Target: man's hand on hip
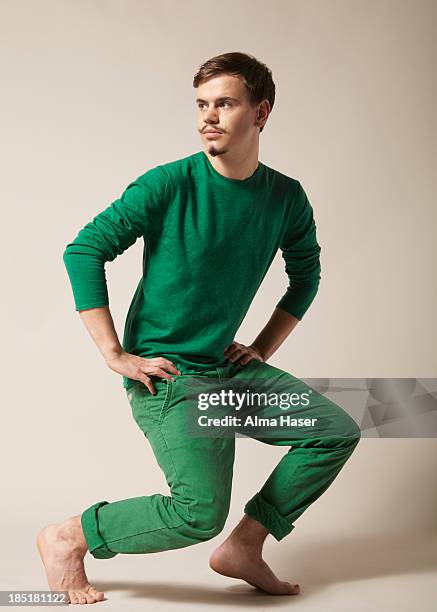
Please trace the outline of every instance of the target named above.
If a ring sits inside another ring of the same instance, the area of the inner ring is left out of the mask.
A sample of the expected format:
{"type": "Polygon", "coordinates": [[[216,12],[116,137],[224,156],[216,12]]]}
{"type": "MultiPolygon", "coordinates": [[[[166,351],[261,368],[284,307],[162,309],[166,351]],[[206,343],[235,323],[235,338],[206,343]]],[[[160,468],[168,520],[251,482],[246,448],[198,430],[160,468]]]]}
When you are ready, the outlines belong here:
{"type": "Polygon", "coordinates": [[[234,341],[225,349],[224,354],[229,360],[233,362],[237,362],[241,365],[244,365],[253,359],[256,359],[260,361],[264,362],[264,359],[260,352],[257,348],[252,345],[247,346],[234,341]]]}
{"type": "Polygon", "coordinates": [[[151,379],[148,375],[152,375],[174,381],[174,379],[168,372],[178,375],[182,374],[171,361],[163,357],[145,358],[122,351],[106,359],[106,363],[110,369],[128,378],[142,382],[149,389],[152,394],[156,395],[156,390],[151,379]]]}

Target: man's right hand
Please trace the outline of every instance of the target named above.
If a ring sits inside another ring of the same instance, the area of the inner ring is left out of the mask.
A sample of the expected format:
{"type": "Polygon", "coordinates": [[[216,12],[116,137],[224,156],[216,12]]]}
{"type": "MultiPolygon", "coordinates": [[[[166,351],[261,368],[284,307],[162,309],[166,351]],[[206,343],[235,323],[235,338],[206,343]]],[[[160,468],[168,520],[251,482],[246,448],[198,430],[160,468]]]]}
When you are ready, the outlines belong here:
{"type": "Polygon", "coordinates": [[[163,357],[145,358],[122,351],[105,359],[106,363],[110,369],[128,378],[142,382],[150,391],[155,396],[156,390],[148,374],[149,374],[174,381],[174,379],[168,372],[178,375],[182,374],[171,361],[163,357]]]}

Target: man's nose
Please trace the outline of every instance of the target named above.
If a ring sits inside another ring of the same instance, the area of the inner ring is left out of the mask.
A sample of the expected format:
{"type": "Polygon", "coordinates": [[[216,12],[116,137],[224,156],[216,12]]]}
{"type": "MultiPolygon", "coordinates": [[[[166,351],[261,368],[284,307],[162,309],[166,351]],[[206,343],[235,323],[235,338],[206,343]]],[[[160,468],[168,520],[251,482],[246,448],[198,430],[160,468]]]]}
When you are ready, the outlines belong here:
{"type": "Polygon", "coordinates": [[[205,123],[209,124],[210,123],[217,123],[218,119],[218,115],[216,110],[212,109],[208,109],[205,113],[203,118],[205,122],[205,123]]]}

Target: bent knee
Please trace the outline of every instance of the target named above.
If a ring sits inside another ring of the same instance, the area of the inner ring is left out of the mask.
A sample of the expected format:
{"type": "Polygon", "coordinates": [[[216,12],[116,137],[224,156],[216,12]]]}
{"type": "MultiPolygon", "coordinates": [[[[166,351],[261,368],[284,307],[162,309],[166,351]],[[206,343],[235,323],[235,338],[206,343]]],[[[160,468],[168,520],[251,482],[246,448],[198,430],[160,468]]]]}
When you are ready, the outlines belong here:
{"type": "Polygon", "coordinates": [[[342,440],[341,446],[345,445],[354,447],[353,446],[357,445],[361,437],[361,430],[359,426],[355,420],[349,415],[347,415],[347,419],[343,426],[343,430],[340,435],[340,439],[342,440]]]}
{"type": "Polygon", "coordinates": [[[223,530],[224,524],[216,523],[218,524],[213,525],[208,528],[203,527],[197,527],[196,530],[200,541],[206,541],[211,539],[215,537],[223,530]]]}
{"type": "Polygon", "coordinates": [[[351,424],[351,431],[349,435],[347,436],[350,438],[351,442],[352,445],[356,445],[360,441],[361,437],[362,434],[361,429],[357,423],[356,424],[355,420],[351,419],[352,423],[351,424]]]}
{"type": "Polygon", "coordinates": [[[204,541],[211,539],[218,535],[223,529],[226,522],[228,511],[225,509],[221,511],[201,515],[198,513],[193,513],[188,524],[195,530],[199,540],[204,541]]]}
{"type": "Polygon", "coordinates": [[[328,435],[321,438],[322,445],[333,449],[346,449],[352,448],[353,450],[360,440],[361,436],[361,431],[358,425],[353,420],[348,426],[338,433],[328,435]]]}

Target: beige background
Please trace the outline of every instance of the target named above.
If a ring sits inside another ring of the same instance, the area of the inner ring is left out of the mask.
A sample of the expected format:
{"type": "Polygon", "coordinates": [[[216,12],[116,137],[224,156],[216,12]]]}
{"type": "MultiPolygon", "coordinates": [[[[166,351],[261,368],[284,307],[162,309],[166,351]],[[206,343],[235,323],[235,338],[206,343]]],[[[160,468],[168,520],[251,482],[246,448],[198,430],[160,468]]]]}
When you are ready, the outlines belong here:
{"type": "MultiPolygon", "coordinates": [[[[76,312],[61,255],[82,226],[115,199],[133,178],[155,165],[174,160],[203,149],[195,127],[193,76],[202,62],[219,53],[238,50],[253,54],[271,68],[278,92],[275,106],[260,139],[260,161],[302,181],[314,208],[322,254],[322,279],[319,294],[304,319],[269,362],[302,377],[436,377],[435,206],[435,30],[436,2],[420,0],[223,1],[216,3],[190,1],[1,1],[2,124],[2,180],[3,342],[2,503],[0,589],[46,589],[45,580],[33,540],[39,527],[79,513],[94,502],[168,491],[150,449],[133,420],[120,377],[107,368],[76,312]]],[[[331,488],[297,521],[295,531],[279,544],[268,537],[264,556],[281,577],[301,583],[300,601],[268,597],[261,599],[242,583],[216,575],[207,566],[207,557],[240,518],[243,504],[260,487],[284,451],[239,438],[231,512],[224,532],[214,540],[196,547],[149,556],[121,556],[101,562],[86,555],[89,578],[107,593],[106,607],[152,605],[163,610],[223,609],[299,605],[301,610],[386,610],[435,610],[436,528],[435,439],[364,439],[331,488]]],[[[112,313],[121,338],[127,309],[141,272],[141,240],[106,268],[112,313]]],[[[267,320],[287,284],[279,252],[236,338],[249,344],[267,320]]]]}

